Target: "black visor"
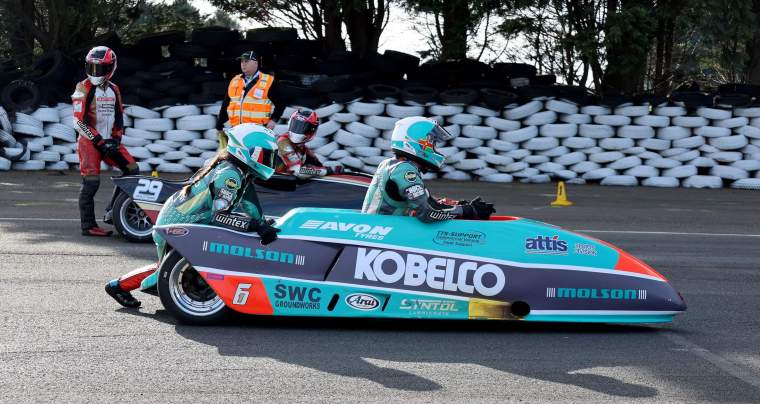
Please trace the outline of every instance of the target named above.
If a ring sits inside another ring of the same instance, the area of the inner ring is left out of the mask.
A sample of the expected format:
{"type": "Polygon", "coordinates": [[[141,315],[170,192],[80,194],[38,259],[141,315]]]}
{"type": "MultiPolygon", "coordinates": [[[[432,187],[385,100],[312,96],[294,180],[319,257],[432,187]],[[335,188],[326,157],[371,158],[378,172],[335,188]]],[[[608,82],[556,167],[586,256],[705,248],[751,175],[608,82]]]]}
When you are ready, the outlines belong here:
{"type": "Polygon", "coordinates": [[[257,159],[257,162],[271,168],[274,168],[275,158],[276,153],[274,150],[270,150],[261,148],[257,159]]]}
{"type": "Polygon", "coordinates": [[[86,71],[87,75],[95,77],[101,77],[106,76],[112,72],[115,64],[102,64],[86,63],[86,71]]]}
{"type": "Polygon", "coordinates": [[[312,123],[303,120],[297,119],[291,119],[289,125],[288,131],[292,133],[305,135],[310,133],[316,130],[316,125],[312,123]]]}

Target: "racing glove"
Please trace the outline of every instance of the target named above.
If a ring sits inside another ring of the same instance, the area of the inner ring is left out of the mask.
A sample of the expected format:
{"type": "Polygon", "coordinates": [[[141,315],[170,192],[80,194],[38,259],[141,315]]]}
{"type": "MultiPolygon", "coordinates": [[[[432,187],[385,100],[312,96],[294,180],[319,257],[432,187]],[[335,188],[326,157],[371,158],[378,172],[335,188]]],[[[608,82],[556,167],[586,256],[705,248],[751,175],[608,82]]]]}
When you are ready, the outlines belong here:
{"type": "Polygon", "coordinates": [[[495,211],[493,204],[485,202],[481,200],[480,195],[472,200],[465,204],[459,205],[462,207],[463,213],[462,217],[465,219],[478,220],[488,220],[495,211]]]}
{"type": "Polygon", "coordinates": [[[116,140],[112,139],[105,139],[107,140],[103,140],[102,145],[98,147],[101,152],[106,156],[110,156],[118,151],[118,143],[116,140]]]}
{"type": "Polygon", "coordinates": [[[259,236],[261,241],[260,241],[262,245],[266,245],[271,243],[277,240],[277,233],[281,231],[281,229],[275,227],[270,224],[269,220],[266,220],[256,226],[255,230],[259,236]]]}

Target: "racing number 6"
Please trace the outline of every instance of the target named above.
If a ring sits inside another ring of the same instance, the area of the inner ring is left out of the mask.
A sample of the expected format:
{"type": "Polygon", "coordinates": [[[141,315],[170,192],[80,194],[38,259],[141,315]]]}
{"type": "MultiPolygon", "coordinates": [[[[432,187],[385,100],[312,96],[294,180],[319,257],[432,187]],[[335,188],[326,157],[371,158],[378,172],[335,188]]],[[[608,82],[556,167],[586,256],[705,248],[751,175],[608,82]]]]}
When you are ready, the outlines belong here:
{"type": "Polygon", "coordinates": [[[248,283],[239,283],[232,302],[232,303],[236,305],[245,305],[248,299],[249,295],[249,291],[252,285],[248,283]]]}

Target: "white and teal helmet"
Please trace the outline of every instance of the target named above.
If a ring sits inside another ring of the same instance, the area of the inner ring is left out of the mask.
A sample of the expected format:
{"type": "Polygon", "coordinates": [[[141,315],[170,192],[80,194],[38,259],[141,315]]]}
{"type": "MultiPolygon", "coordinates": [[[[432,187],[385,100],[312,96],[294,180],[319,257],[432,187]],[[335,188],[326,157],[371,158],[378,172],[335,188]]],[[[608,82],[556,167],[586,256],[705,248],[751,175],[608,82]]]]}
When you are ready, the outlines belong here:
{"type": "Polygon", "coordinates": [[[391,138],[391,146],[392,150],[421,164],[428,169],[437,170],[441,168],[446,157],[440,153],[435,148],[436,144],[440,144],[453,137],[432,119],[421,117],[407,117],[396,122],[391,138]]]}
{"type": "Polygon", "coordinates": [[[236,158],[247,166],[251,172],[265,180],[270,178],[274,172],[274,157],[277,149],[275,136],[271,130],[261,125],[250,123],[246,123],[224,130],[228,137],[227,152],[232,156],[236,158]]]}

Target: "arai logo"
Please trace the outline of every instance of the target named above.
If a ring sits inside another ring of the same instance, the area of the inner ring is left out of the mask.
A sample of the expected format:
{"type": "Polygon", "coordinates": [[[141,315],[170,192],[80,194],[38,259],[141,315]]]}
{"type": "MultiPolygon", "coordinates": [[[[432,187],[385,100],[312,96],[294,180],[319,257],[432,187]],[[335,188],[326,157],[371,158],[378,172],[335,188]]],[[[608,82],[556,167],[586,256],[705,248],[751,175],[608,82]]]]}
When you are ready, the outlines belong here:
{"type": "Polygon", "coordinates": [[[312,220],[308,220],[298,227],[302,229],[319,230],[329,230],[343,232],[353,232],[356,238],[360,238],[377,240],[381,240],[393,230],[393,227],[382,226],[363,224],[348,223],[331,221],[312,220]]]}
{"type": "Polygon", "coordinates": [[[345,299],[346,304],[355,309],[363,311],[371,311],[379,307],[380,303],[378,299],[371,295],[358,293],[348,295],[345,299]]]}

